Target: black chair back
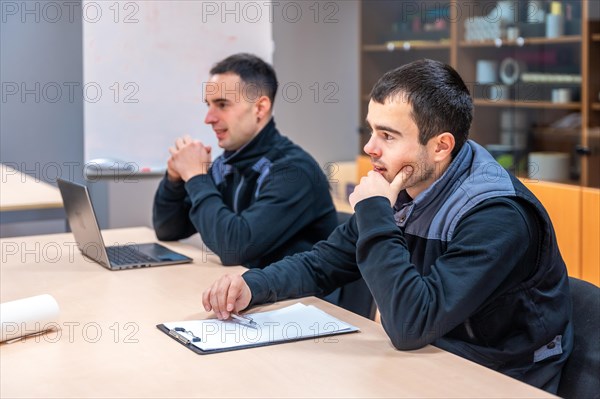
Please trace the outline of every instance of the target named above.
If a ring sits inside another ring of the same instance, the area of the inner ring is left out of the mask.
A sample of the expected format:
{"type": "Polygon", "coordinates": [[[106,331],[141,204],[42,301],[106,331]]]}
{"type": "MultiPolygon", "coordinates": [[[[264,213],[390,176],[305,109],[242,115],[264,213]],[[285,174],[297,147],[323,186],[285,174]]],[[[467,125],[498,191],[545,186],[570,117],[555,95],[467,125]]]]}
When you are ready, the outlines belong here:
{"type": "Polygon", "coordinates": [[[569,284],[572,298],[573,312],[574,346],[572,353],[564,366],[558,390],[558,395],[567,399],[591,398],[600,399],[600,288],[588,282],[571,277],[569,277],[569,284]]]}

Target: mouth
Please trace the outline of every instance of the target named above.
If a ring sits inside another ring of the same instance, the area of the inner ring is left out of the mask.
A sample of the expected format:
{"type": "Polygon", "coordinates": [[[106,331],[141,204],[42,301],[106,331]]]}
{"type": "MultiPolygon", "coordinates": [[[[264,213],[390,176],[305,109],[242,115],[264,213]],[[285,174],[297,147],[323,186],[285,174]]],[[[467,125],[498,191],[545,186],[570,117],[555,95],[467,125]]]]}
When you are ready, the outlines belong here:
{"type": "Polygon", "coordinates": [[[221,140],[225,138],[226,137],[227,129],[221,129],[213,128],[214,131],[216,135],[217,139],[221,140]]]}
{"type": "Polygon", "coordinates": [[[385,167],[379,165],[373,164],[373,170],[378,173],[382,175],[384,175],[387,170],[385,167]]]}

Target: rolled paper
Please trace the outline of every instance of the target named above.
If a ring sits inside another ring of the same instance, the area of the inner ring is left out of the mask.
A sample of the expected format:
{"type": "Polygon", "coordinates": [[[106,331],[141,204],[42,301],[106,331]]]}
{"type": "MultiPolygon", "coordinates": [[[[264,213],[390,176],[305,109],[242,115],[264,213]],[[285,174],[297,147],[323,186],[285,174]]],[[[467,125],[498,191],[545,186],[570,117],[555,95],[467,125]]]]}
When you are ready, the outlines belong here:
{"type": "Polygon", "coordinates": [[[0,304],[0,317],[1,331],[0,342],[6,341],[47,330],[49,330],[58,325],[59,306],[56,300],[50,294],[45,294],[8,302],[0,304]]]}

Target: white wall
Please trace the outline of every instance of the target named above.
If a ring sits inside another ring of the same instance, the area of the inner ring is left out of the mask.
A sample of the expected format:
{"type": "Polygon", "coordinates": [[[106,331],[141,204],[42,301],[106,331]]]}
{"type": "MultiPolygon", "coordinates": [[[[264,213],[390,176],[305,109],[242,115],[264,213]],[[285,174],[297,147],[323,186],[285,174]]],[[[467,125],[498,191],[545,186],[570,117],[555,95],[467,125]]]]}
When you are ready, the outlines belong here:
{"type": "MultiPolygon", "coordinates": [[[[8,164],[40,180],[54,184],[57,176],[82,181],[83,149],[82,51],[82,35],[81,8],[78,1],[69,2],[71,13],[58,2],[48,7],[45,2],[2,2],[0,4],[0,79],[2,87],[0,102],[0,162],[8,164]]],[[[20,223],[0,224],[0,236],[51,233],[65,230],[64,220],[20,223]]]]}
{"type": "Polygon", "coordinates": [[[320,164],[337,161],[353,161],[358,153],[359,139],[358,129],[359,124],[359,15],[360,3],[355,0],[338,1],[279,1],[273,12],[273,32],[275,44],[274,64],[281,87],[275,103],[275,117],[280,131],[312,154],[320,164]],[[296,17],[296,9],[301,9],[301,18],[296,17]]]}
{"type": "Polygon", "coordinates": [[[82,3],[89,16],[83,27],[84,80],[89,88],[89,100],[84,103],[84,160],[89,161],[100,158],[118,159],[148,169],[165,169],[169,148],[179,136],[190,135],[215,148],[215,156],[219,153],[214,133],[210,126],[203,123],[205,109],[203,91],[211,66],[233,53],[246,52],[254,53],[268,62],[273,61],[272,27],[268,17],[268,7],[261,2],[248,2],[183,1],[159,0],[136,2],[100,2],[87,0],[82,3]],[[89,18],[98,14],[104,16],[95,22],[89,18]],[[103,96],[96,95],[101,89],[103,96]]]}
{"type": "MultiPolygon", "coordinates": [[[[82,26],[94,20],[93,9],[84,6],[83,24],[81,3],[51,3],[61,7],[62,16],[57,20],[53,10],[43,2],[2,2],[2,7],[16,5],[15,14],[3,8],[0,37],[1,43],[1,81],[12,87],[11,82],[31,88],[40,83],[40,102],[29,93],[22,102],[21,92],[2,100],[0,114],[0,161],[24,166],[17,168],[52,183],[57,176],[46,166],[60,165],[60,176],[81,181],[81,170],[84,164],[83,103],[94,99],[91,92],[85,97],[82,92],[83,77],[82,26]],[[62,97],[54,103],[51,91],[42,92],[46,83],[63,87],[62,97]],[[68,87],[75,87],[73,99],[69,97],[68,87]],[[71,176],[71,169],[80,172],[71,176]]],[[[322,165],[328,162],[354,160],[358,151],[359,97],[359,4],[356,0],[333,1],[297,1],[272,2],[273,7],[269,14],[263,14],[262,18],[270,18],[275,46],[273,63],[281,85],[275,104],[276,121],[282,133],[306,149],[322,165]]],[[[143,188],[135,192],[148,194],[136,197],[135,212],[131,212],[131,187],[121,191],[118,184],[101,182],[90,187],[102,228],[150,224],[151,215],[140,214],[139,209],[150,210],[153,198],[152,179],[143,179],[143,188]]],[[[45,222],[3,226],[0,236],[43,233],[64,230],[64,223],[45,222]]],[[[210,17],[234,24],[237,17],[251,22],[254,17],[246,2],[227,2],[229,10],[219,9],[210,17]]],[[[119,24],[135,10],[119,2],[119,24]]],[[[114,21],[116,8],[103,10],[102,18],[114,21]]],[[[115,94],[111,87],[102,87],[105,101],[115,94]]],[[[204,109],[200,107],[198,121],[202,123],[204,109]]],[[[225,2],[210,2],[221,8],[225,2]]],[[[198,83],[194,77],[191,86],[198,83]]],[[[165,113],[163,118],[173,117],[165,113]]]]}

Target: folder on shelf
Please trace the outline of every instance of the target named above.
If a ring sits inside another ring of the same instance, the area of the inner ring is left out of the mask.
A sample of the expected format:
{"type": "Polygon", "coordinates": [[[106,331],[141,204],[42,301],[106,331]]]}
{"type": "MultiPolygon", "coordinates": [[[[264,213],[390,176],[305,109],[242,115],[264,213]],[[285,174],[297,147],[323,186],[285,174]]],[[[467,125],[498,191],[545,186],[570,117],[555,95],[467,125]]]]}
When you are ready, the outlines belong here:
{"type": "Polygon", "coordinates": [[[251,326],[235,320],[219,320],[213,319],[170,322],[157,325],[160,330],[189,349],[199,354],[207,354],[276,344],[333,335],[355,332],[359,331],[358,328],[333,317],[314,306],[297,303],[290,306],[276,310],[251,314],[252,319],[257,325],[251,326]]]}

